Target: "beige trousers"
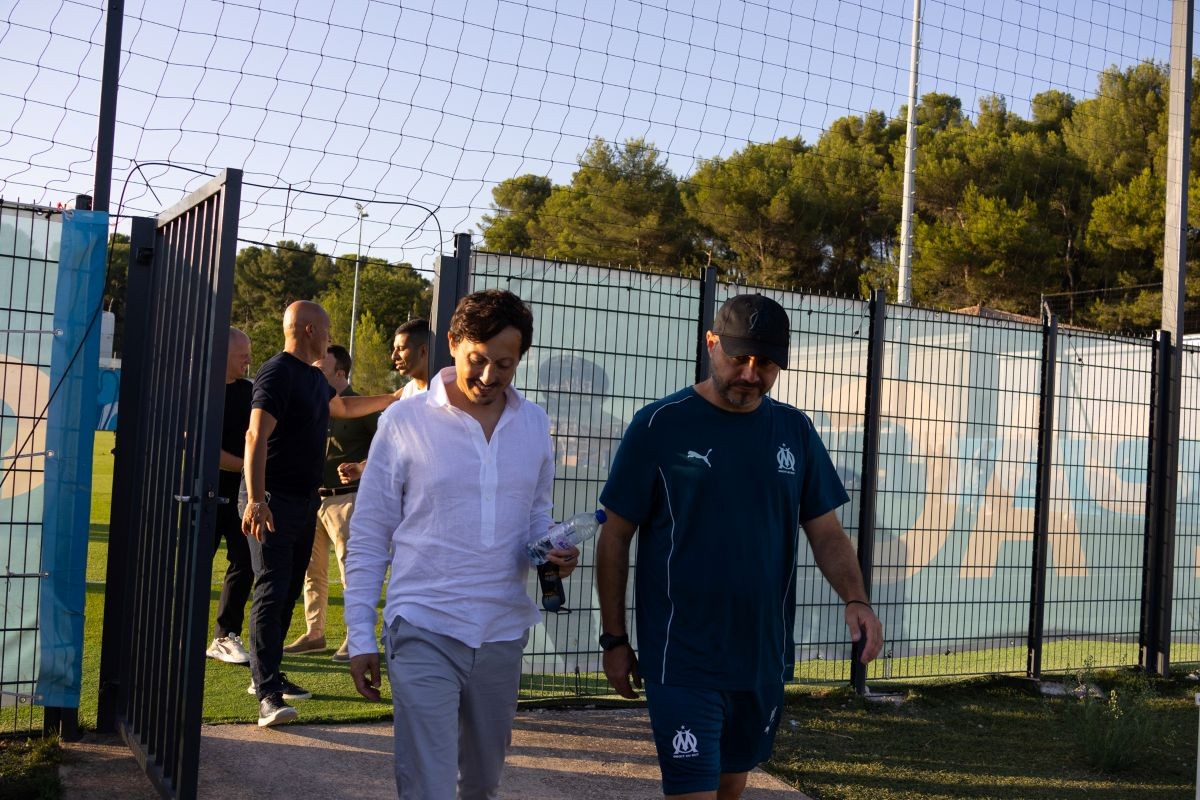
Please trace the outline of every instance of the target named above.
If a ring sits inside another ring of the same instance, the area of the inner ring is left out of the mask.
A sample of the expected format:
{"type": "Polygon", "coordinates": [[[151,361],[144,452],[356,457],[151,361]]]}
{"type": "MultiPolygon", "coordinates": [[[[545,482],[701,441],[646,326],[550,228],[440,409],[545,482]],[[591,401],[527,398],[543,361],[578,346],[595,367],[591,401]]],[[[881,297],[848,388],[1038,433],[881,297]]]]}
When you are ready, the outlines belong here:
{"type": "Polygon", "coordinates": [[[318,509],[316,527],[311,556],[305,578],[303,595],[307,632],[310,637],[324,636],[328,601],[328,578],[330,546],[335,554],[343,587],[345,583],[345,559],[350,520],[353,510],[356,493],[348,493],[322,499],[318,509]]]}

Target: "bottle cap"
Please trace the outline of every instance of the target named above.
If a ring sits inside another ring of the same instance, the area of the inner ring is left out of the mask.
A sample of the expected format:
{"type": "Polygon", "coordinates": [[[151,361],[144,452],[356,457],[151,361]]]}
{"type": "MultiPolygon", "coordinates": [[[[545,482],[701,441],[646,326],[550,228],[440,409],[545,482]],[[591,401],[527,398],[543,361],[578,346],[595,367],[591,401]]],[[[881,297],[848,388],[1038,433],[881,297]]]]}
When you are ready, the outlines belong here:
{"type": "Polygon", "coordinates": [[[595,517],[598,523],[603,524],[607,521],[607,516],[604,510],[595,510],[595,517]]]}

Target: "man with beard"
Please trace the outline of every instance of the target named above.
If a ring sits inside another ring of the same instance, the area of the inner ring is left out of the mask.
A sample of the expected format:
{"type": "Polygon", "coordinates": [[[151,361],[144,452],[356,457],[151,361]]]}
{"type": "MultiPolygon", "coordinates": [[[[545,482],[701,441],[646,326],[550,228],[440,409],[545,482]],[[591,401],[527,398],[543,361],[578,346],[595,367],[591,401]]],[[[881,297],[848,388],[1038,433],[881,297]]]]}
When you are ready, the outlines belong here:
{"type": "Polygon", "coordinates": [[[633,699],[644,681],[665,794],[669,797],[729,800],[741,797],[749,771],[770,756],[783,702],[783,684],[794,676],[795,570],[801,527],[823,574],[845,603],[844,617],[853,641],[863,640],[862,662],[870,662],[882,648],[882,626],[870,606],[856,555],[834,511],[849,499],[810,418],[796,408],[765,396],[788,363],[789,321],[783,307],[763,295],[734,296],[722,306],[706,339],[711,362],[710,378],[641,409],[626,430],[600,498],[608,516],[597,545],[596,570],[606,676],[619,694],[633,699]],[[639,532],[636,606],[639,655],[634,654],[627,635],[625,597],[631,540],[639,532]]]}

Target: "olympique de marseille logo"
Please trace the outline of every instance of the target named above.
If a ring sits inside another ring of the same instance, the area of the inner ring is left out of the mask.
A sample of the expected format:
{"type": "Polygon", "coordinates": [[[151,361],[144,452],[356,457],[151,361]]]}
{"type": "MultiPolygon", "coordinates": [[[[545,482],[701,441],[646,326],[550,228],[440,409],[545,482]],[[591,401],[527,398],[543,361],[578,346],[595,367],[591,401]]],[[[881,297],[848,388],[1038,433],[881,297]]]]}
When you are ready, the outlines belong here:
{"type": "Polygon", "coordinates": [[[781,444],[777,453],[776,457],[778,468],[778,472],[790,475],[795,475],[795,466],[796,460],[795,456],[786,444],[781,444]]]}
{"type": "Polygon", "coordinates": [[[695,736],[690,730],[685,727],[681,727],[675,734],[672,742],[674,750],[674,757],[679,758],[699,756],[697,740],[695,736]]]}

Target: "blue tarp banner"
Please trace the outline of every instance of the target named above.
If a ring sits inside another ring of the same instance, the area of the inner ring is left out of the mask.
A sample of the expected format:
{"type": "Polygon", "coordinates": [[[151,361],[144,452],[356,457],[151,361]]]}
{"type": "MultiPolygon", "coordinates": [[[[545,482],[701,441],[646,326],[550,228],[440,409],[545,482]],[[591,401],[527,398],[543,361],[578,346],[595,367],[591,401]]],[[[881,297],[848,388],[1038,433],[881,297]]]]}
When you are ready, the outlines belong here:
{"type": "Polygon", "coordinates": [[[43,573],[39,611],[40,640],[37,697],[40,705],[55,707],[79,706],[92,471],[92,454],[98,407],[99,312],[105,281],[108,216],[105,212],[69,211],[64,213],[57,285],[54,301],[54,334],[50,362],[50,384],[53,393],[46,421],[46,458],[42,536],[43,573]]]}

